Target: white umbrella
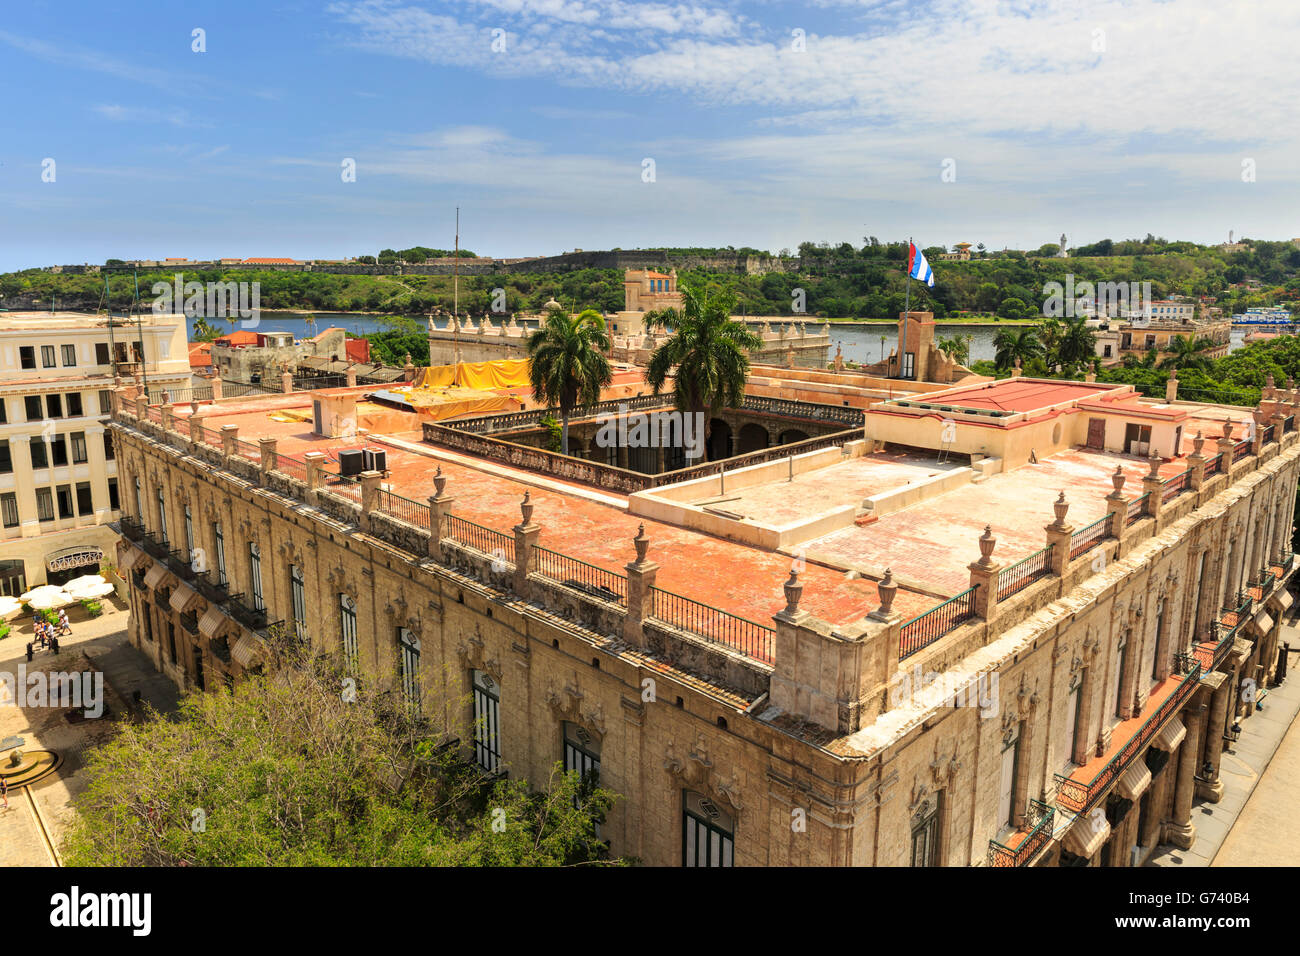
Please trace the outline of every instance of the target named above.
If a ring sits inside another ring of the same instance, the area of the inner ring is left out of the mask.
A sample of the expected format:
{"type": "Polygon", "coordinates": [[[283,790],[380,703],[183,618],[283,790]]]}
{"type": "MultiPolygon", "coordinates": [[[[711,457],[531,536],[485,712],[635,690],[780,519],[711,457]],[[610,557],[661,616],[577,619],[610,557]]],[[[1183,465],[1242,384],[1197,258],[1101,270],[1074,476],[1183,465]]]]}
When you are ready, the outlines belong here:
{"type": "Polygon", "coordinates": [[[0,596],[0,620],[8,619],[22,610],[22,604],[18,599],[8,595],[0,596]]]}
{"type": "Polygon", "coordinates": [[[114,593],[116,589],[113,585],[101,580],[100,582],[88,584],[74,589],[71,584],[65,586],[65,591],[76,601],[96,599],[114,593]]]}
{"type": "Polygon", "coordinates": [[[106,579],[100,574],[86,574],[73,579],[65,583],[62,587],[65,591],[71,594],[96,585],[106,583],[106,579]]]}
{"type": "Polygon", "coordinates": [[[21,600],[30,607],[40,610],[47,610],[62,607],[76,600],[60,588],[50,585],[43,585],[21,595],[21,600]]]}

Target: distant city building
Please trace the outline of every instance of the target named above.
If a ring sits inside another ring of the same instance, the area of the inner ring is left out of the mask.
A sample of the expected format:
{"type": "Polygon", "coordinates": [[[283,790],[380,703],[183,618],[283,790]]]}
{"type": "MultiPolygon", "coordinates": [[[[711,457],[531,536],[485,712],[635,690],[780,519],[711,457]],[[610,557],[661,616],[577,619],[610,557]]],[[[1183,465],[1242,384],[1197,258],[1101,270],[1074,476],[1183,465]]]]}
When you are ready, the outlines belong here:
{"type": "Polygon", "coordinates": [[[64,313],[0,313],[0,594],[16,595],[44,583],[59,583],[82,574],[97,572],[103,562],[116,563],[113,548],[117,536],[108,524],[118,515],[120,496],[112,437],[105,428],[115,382],[148,386],[149,392],[189,386],[190,367],[186,357],[185,317],[145,315],[138,322],[99,316],[64,313]]]}

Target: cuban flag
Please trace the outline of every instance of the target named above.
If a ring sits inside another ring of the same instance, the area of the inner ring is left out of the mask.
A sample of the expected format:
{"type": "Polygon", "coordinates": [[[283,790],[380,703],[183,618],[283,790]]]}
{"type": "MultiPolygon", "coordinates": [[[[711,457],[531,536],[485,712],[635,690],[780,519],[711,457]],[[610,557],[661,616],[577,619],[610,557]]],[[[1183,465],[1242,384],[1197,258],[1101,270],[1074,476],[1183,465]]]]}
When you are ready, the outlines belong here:
{"type": "Polygon", "coordinates": [[[909,242],[909,253],[908,257],[909,267],[909,277],[923,281],[929,287],[934,287],[934,280],[933,273],[924,255],[913,243],[909,242]]]}

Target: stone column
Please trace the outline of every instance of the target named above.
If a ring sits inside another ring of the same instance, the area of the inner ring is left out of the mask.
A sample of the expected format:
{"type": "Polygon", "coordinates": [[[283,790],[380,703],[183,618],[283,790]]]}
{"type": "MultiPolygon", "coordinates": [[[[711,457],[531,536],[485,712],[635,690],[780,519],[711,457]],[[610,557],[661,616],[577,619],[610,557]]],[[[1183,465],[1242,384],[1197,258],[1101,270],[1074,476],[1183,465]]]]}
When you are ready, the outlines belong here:
{"type": "Polygon", "coordinates": [[[1177,780],[1175,787],[1172,819],[1167,828],[1167,836],[1170,842],[1183,849],[1191,849],[1197,833],[1191,815],[1198,761],[1206,715],[1206,706],[1198,701],[1201,695],[1198,690],[1181,712],[1187,733],[1179,752],[1177,780]]]}
{"type": "Polygon", "coordinates": [[[447,479],[442,473],[439,465],[434,478],[436,493],[428,498],[430,525],[430,536],[428,542],[428,556],[437,559],[441,559],[441,539],[447,535],[447,521],[454,498],[445,491],[447,479]]]}
{"type": "Polygon", "coordinates": [[[1155,529],[1156,533],[1162,530],[1161,517],[1163,502],[1163,481],[1159,474],[1161,459],[1153,455],[1149,460],[1149,473],[1142,478],[1143,491],[1148,494],[1145,512],[1155,519],[1155,529]]]}
{"type": "Polygon", "coordinates": [[[13,461],[13,474],[20,521],[20,537],[34,537],[40,535],[40,524],[37,516],[36,485],[31,454],[31,435],[12,435],[10,439],[13,461]]]}
{"type": "Polygon", "coordinates": [[[371,513],[376,507],[382,474],[377,471],[371,470],[360,473],[361,495],[361,508],[359,520],[359,526],[363,532],[371,532],[371,513]]]}
{"type": "Polygon", "coordinates": [[[1002,566],[991,558],[996,545],[996,539],[992,534],[990,525],[986,525],[983,535],[979,539],[981,558],[967,566],[970,573],[970,585],[975,588],[974,601],[975,612],[986,621],[991,621],[996,613],[999,578],[1002,566]]]}
{"type": "Polygon", "coordinates": [[[173,410],[172,405],[168,404],[161,407],[161,423],[165,432],[172,431],[174,427],[173,422],[173,410]]]}
{"type": "Polygon", "coordinates": [[[238,438],[238,425],[228,424],[221,427],[222,452],[224,456],[231,457],[235,455],[235,443],[238,438]]]}
{"type": "Polygon", "coordinates": [[[292,373],[288,371],[284,371],[281,375],[281,389],[282,393],[287,394],[293,392],[293,377],[292,373]]]}
{"type": "Polygon", "coordinates": [[[1176,402],[1179,382],[1177,376],[1177,370],[1173,369],[1166,384],[1165,399],[1166,403],[1171,403],[1176,402]]]}
{"type": "Polygon", "coordinates": [[[346,371],[346,387],[355,387],[357,384],[357,374],[354,367],[349,367],[346,371]]]}
{"type": "Polygon", "coordinates": [[[1189,455],[1187,460],[1192,472],[1189,477],[1190,485],[1193,490],[1198,491],[1202,488],[1205,482],[1205,473],[1206,459],[1202,454],[1202,450],[1205,440],[1199,430],[1193,440],[1193,453],[1189,455]]]}
{"type": "Polygon", "coordinates": [[[263,484],[266,483],[269,472],[276,470],[278,463],[278,455],[277,450],[278,440],[273,437],[264,437],[259,439],[260,466],[263,484]]]}
{"type": "Polygon", "coordinates": [[[1263,429],[1265,422],[1265,413],[1259,406],[1252,413],[1254,425],[1253,432],[1251,439],[1251,454],[1255,456],[1259,456],[1263,446],[1263,429]]]}
{"type": "Polygon", "coordinates": [[[1206,771],[1200,775],[1206,779],[1197,780],[1195,786],[1196,795],[1213,803],[1219,802],[1224,792],[1224,787],[1219,775],[1223,745],[1223,734],[1229,703],[1233,695],[1233,685],[1228,675],[1221,672],[1213,672],[1202,677],[1202,683],[1210,688],[1212,694],[1209,707],[1204,750],[1205,765],[1200,769],[1206,771]]]}
{"type": "Polygon", "coordinates": [[[219,401],[223,398],[222,387],[222,381],[219,375],[213,378],[211,383],[213,401],[215,402],[219,401]]]}
{"type": "Polygon", "coordinates": [[[1234,444],[1232,438],[1233,424],[1230,420],[1224,422],[1222,435],[1216,441],[1217,451],[1223,456],[1220,462],[1220,472],[1227,475],[1231,469],[1234,444]]]}
{"type": "Polygon", "coordinates": [[[1068,569],[1070,562],[1070,541],[1074,528],[1065,521],[1069,505],[1062,490],[1054,504],[1055,520],[1045,527],[1047,544],[1052,546],[1051,559],[1051,569],[1053,574],[1062,578],[1068,569]]]}
{"type": "MultiPolygon", "coordinates": [[[[86,428],[87,455],[91,478],[92,510],[95,524],[104,524],[111,519],[111,509],[108,494],[109,463],[105,456],[104,441],[105,428],[101,425],[94,425],[86,428]]],[[[121,492],[119,487],[119,502],[121,492]]]]}
{"type": "Polygon", "coordinates": [[[1111,477],[1114,491],[1106,496],[1107,512],[1110,519],[1108,526],[1108,533],[1119,542],[1116,557],[1122,557],[1124,550],[1124,534],[1126,529],[1129,500],[1123,493],[1123,489],[1126,479],[1121,466],[1117,465],[1115,471],[1111,477]]]}
{"type": "Polygon", "coordinates": [[[654,585],[658,564],[647,559],[649,539],[645,532],[644,524],[641,524],[633,541],[636,552],[636,559],[625,566],[627,574],[627,610],[624,621],[623,638],[633,647],[642,648],[646,646],[643,629],[643,620],[653,612],[651,589],[654,585]]]}
{"type": "Polygon", "coordinates": [[[540,534],[540,527],[532,522],[534,507],[530,500],[530,491],[526,491],[521,506],[522,522],[513,528],[515,539],[515,591],[521,596],[526,595],[528,574],[536,569],[536,557],[534,549],[540,534]]]}
{"type": "Polygon", "coordinates": [[[308,452],[304,456],[307,490],[307,499],[309,504],[316,506],[319,501],[318,495],[323,485],[323,467],[327,459],[326,455],[320,452],[308,452]]]}

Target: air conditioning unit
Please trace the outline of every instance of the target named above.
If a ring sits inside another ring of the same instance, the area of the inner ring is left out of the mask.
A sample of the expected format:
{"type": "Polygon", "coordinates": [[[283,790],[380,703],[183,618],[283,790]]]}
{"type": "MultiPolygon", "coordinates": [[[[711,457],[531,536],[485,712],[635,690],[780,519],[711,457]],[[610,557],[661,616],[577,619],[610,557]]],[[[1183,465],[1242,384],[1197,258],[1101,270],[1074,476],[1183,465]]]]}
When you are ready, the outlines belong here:
{"type": "Polygon", "coordinates": [[[360,475],[362,471],[366,470],[365,463],[365,457],[361,449],[342,450],[338,453],[339,461],[339,472],[341,476],[350,477],[360,475]]]}
{"type": "Polygon", "coordinates": [[[368,471],[386,472],[387,468],[386,449],[367,448],[363,450],[364,458],[364,468],[368,471]]]}

